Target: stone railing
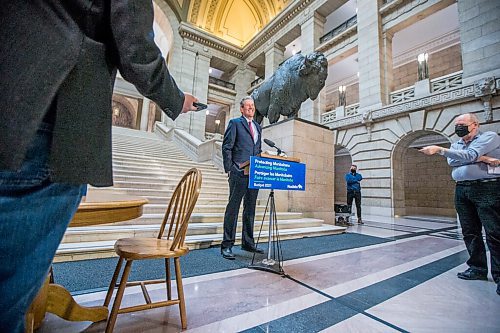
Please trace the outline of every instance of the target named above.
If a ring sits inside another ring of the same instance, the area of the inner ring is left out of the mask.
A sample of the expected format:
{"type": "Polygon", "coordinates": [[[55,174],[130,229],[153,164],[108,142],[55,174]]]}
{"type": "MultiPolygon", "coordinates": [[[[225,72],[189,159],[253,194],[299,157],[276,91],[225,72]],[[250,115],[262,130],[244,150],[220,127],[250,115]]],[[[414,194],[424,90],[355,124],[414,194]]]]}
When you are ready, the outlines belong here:
{"type": "Polygon", "coordinates": [[[182,129],[177,129],[171,128],[160,122],[156,122],[155,127],[155,132],[163,136],[169,141],[175,142],[180,149],[191,159],[197,162],[212,161],[217,168],[223,169],[221,145],[220,140],[213,139],[203,142],[182,129]]]}
{"type": "Polygon", "coordinates": [[[330,111],[322,114],[321,117],[321,124],[328,123],[334,121],[336,118],[336,111],[335,109],[332,111],[330,111]]]}
{"type": "Polygon", "coordinates": [[[252,87],[256,86],[264,81],[264,77],[258,77],[258,78],[251,82],[250,88],[251,87],[252,87]]]}
{"type": "Polygon", "coordinates": [[[359,103],[354,103],[356,104],[352,104],[345,107],[345,116],[351,116],[357,114],[359,109],[359,103]]]}
{"type": "Polygon", "coordinates": [[[463,71],[460,71],[453,73],[434,79],[430,80],[431,86],[431,92],[437,92],[449,89],[458,87],[462,85],[462,77],[463,71]]]}
{"type": "MultiPolygon", "coordinates": [[[[337,119],[342,118],[342,110],[340,110],[340,115],[337,114],[337,110],[334,105],[329,107],[331,108],[327,108],[325,114],[324,112],[321,116],[321,124],[323,124],[331,122],[337,119]]],[[[355,103],[344,107],[344,117],[352,116],[358,114],[359,107],[359,103],[355,103]]]]}
{"type": "Polygon", "coordinates": [[[415,96],[415,88],[414,86],[410,86],[390,93],[390,100],[391,104],[406,101],[414,98],[415,96]]]}
{"type": "Polygon", "coordinates": [[[235,84],[230,82],[225,81],[211,76],[209,76],[209,83],[217,85],[228,89],[235,90],[235,84]]]}
{"type": "Polygon", "coordinates": [[[357,15],[355,15],[330,31],[326,34],[321,37],[320,38],[320,44],[322,44],[347,30],[349,28],[357,24],[357,15]]]}

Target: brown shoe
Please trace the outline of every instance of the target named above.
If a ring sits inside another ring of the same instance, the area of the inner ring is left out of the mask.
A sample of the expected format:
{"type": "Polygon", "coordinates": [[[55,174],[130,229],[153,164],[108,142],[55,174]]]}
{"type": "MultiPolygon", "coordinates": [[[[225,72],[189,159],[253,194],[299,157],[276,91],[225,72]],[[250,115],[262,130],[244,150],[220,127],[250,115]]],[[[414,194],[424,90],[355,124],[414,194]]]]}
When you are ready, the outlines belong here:
{"type": "Polygon", "coordinates": [[[363,225],[364,223],[361,218],[358,218],[357,223],[363,225]]]}

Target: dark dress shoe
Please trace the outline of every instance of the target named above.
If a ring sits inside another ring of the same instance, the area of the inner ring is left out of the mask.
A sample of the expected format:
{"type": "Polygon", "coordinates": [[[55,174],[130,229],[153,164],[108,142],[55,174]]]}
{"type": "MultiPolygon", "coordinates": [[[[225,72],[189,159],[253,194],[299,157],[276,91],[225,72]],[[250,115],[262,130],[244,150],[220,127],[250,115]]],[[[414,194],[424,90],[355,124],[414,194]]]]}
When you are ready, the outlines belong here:
{"type": "Polygon", "coordinates": [[[221,253],[223,257],[224,258],[230,260],[234,260],[235,258],[234,254],[232,252],[231,248],[221,248],[221,253]]]}
{"type": "Polygon", "coordinates": [[[468,280],[487,280],[487,274],[471,268],[468,268],[466,271],[457,273],[457,277],[461,279],[468,280]]]}
{"type": "Polygon", "coordinates": [[[241,249],[245,251],[256,253],[257,253],[261,254],[265,252],[263,250],[258,248],[254,246],[241,246],[241,249]]]}

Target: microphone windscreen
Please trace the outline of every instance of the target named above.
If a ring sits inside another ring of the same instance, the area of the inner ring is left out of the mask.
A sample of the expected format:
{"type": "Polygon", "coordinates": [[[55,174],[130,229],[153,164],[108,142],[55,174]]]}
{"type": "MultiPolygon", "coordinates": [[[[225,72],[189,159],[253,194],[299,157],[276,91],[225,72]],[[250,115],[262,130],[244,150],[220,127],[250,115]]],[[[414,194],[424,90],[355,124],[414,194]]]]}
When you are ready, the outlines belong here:
{"type": "Polygon", "coordinates": [[[271,147],[275,147],[275,143],[272,141],[268,139],[264,139],[264,142],[271,147]]]}

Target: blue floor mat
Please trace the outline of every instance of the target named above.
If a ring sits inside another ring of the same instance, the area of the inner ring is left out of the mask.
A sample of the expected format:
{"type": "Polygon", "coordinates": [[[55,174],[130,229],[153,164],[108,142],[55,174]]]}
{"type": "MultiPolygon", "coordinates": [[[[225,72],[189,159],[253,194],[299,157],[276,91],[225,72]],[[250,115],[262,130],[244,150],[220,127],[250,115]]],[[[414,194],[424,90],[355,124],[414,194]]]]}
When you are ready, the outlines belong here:
{"type": "MultiPolygon", "coordinates": [[[[116,265],[118,258],[107,258],[68,262],[55,263],[53,267],[55,282],[62,285],[74,294],[78,294],[107,289],[116,265]]],[[[284,260],[288,260],[361,247],[392,241],[387,239],[353,233],[343,233],[345,234],[311,237],[282,241],[281,246],[284,260]]],[[[197,250],[193,250],[181,259],[182,277],[189,277],[225,271],[243,268],[247,267],[252,259],[252,254],[241,250],[238,245],[232,248],[237,260],[226,260],[221,257],[219,247],[197,250]]],[[[158,279],[164,277],[164,260],[142,260],[134,263],[128,281],[158,279]]],[[[267,243],[258,245],[264,249],[267,243]]]]}

